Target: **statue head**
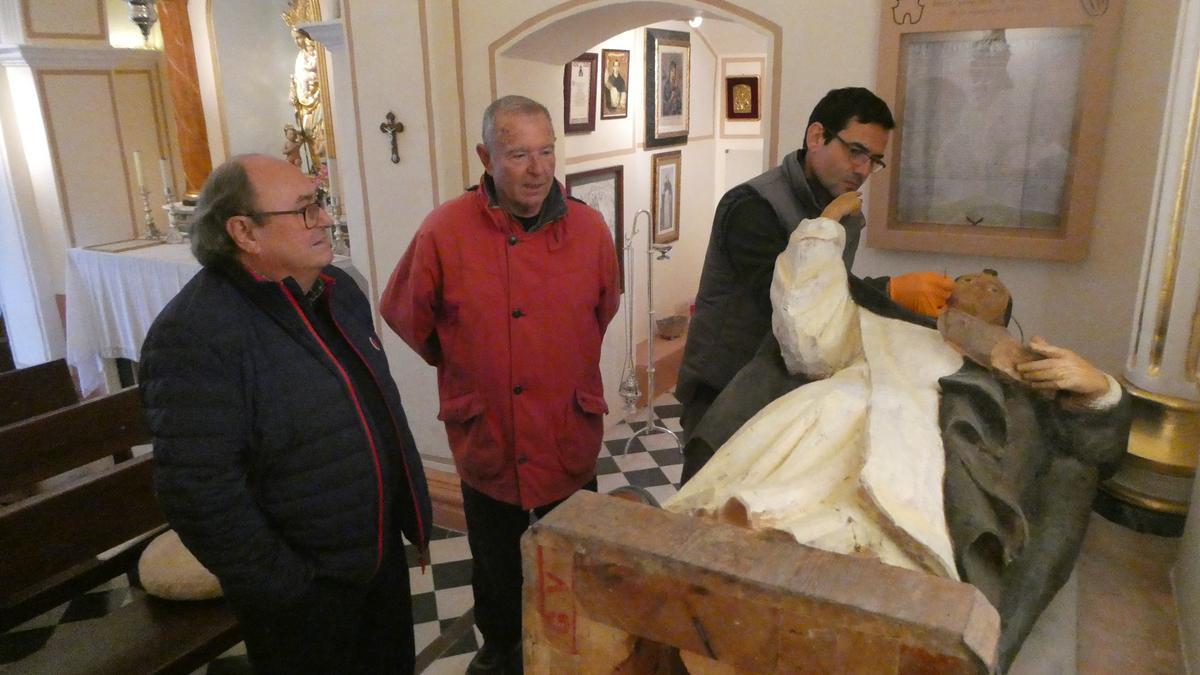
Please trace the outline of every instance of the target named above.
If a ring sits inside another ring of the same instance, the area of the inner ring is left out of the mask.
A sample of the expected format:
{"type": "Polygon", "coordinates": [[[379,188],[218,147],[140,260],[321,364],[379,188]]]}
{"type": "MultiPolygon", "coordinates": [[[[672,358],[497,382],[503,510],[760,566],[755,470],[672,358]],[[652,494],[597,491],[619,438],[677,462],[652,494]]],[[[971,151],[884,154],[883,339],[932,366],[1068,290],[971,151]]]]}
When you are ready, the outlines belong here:
{"type": "Polygon", "coordinates": [[[946,305],[957,309],[988,323],[1002,327],[1007,325],[1012,313],[1012,297],[1005,285],[999,279],[997,271],[985,268],[982,272],[963,275],[956,278],[954,289],[946,305]]]}

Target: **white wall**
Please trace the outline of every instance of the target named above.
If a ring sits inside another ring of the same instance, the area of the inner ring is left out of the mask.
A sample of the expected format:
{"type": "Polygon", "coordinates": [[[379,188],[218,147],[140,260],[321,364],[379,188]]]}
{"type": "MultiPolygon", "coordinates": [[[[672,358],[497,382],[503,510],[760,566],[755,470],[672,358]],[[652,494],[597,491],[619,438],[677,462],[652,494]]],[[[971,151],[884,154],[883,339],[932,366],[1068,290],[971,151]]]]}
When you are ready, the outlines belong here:
{"type": "Polygon", "coordinates": [[[211,25],[217,51],[216,82],[224,124],[226,150],[230,155],[254,152],[279,156],[284,142],[283,129],[285,124],[294,123],[294,115],[289,100],[289,83],[298,49],[280,15],[286,3],[270,0],[211,0],[211,25]]]}

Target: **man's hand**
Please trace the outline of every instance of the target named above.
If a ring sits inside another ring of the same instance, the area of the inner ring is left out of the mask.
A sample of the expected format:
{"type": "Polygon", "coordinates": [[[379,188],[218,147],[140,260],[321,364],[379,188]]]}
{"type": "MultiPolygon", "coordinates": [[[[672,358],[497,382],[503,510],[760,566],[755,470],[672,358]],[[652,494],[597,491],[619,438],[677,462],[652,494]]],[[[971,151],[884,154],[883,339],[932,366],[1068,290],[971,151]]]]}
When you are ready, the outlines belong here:
{"type": "Polygon", "coordinates": [[[933,272],[916,272],[892,277],[888,284],[888,293],[892,300],[911,311],[931,317],[937,317],[945,307],[954,287],[954,280],[944,275],[933,272]]]}
{"type": "Polygon", "coordinates": [[[839,222],[847,216],[861,212],[862,204],[861,193],[855,191],[844,193],[836,198],[826,206],[820,217],[829,218],[839,222]]]}
{"type": "Polygon", "coordinates": [[[1106,394],[1109,388],[1109,381],[1103,372],[1072,351],[1049,344],[1042,337],[1034,337],[1027,347],[1048,358],[1022,363],[1016,366],[1024,381],[1036,389],[1050,392],[1065,391],[1075,394],[1074,398],[1086,403],[1106,394]]]}

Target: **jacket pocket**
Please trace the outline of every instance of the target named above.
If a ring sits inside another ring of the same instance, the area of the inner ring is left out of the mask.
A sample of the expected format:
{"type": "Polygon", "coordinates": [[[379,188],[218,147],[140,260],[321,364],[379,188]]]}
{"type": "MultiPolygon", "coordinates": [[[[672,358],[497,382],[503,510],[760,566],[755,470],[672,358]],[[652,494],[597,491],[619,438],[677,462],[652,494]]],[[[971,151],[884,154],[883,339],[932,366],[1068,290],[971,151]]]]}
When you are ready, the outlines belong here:
{"type": "Polygon", "coordinates": [[[576,389],[566,411],[564,420],[558,435],[558,446],[560,462],[566,473],[577,476],[590,475],[595,472],[596,462],[603,433],[603,416],[609,409],[603,396],[580,389],[576,389]]]}
{"type": "Polygon", "coordinates": [[[503,473],[506,464],[503,449],[496,440],[500,436],[493,432],[482,398],[474,390],[463,394],[441,400],[437,418],[445,423],[449,445],[459,471],[476,482],[487,481],[503,473]]]}

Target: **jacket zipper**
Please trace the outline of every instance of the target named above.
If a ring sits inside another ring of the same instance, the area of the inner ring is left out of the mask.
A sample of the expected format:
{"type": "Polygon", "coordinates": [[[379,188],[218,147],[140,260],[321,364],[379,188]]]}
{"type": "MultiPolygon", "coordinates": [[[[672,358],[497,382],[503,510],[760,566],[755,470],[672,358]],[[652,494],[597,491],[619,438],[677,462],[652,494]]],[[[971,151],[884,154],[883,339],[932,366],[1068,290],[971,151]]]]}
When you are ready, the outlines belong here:
{"type": "MultiPolygon", "coordinates": [[[[417,521],[419,542],[417,543],[422,571],[427,563],[426,554],[428,547],[428,539],[412,479],[411,471],[402,448],[400,454],[414,509],[414,514],[417,521]]],[[[403,435],[392,411],[390,405],[386,405],[386,395],[375,372],[356,345],[349,339],[341,325],[333,314],[332,302],[330,302],[330,316],[336,328],[352,349],[366,368],[384,400],[394,432],[398,443],[403,443],[403,435]]],[[[332,294],[333,288],[328,290],[332,294]]]]}
{"type": "Polygon", "coordinates": [[[382,563],[384,540],[384,514],[385,510],[381,467],[374,439],[359,401],[357,393],[351,380],[341,364],[315,330],[294,297],[282,283],[277,282],[280,289],[299,316],[308,330],[334,364],[349,390],[353,404],[368,441],[372,456],[376,475],[378,502],[377,535],[377,558],[372,576],[379,571],[382,563]]]}

